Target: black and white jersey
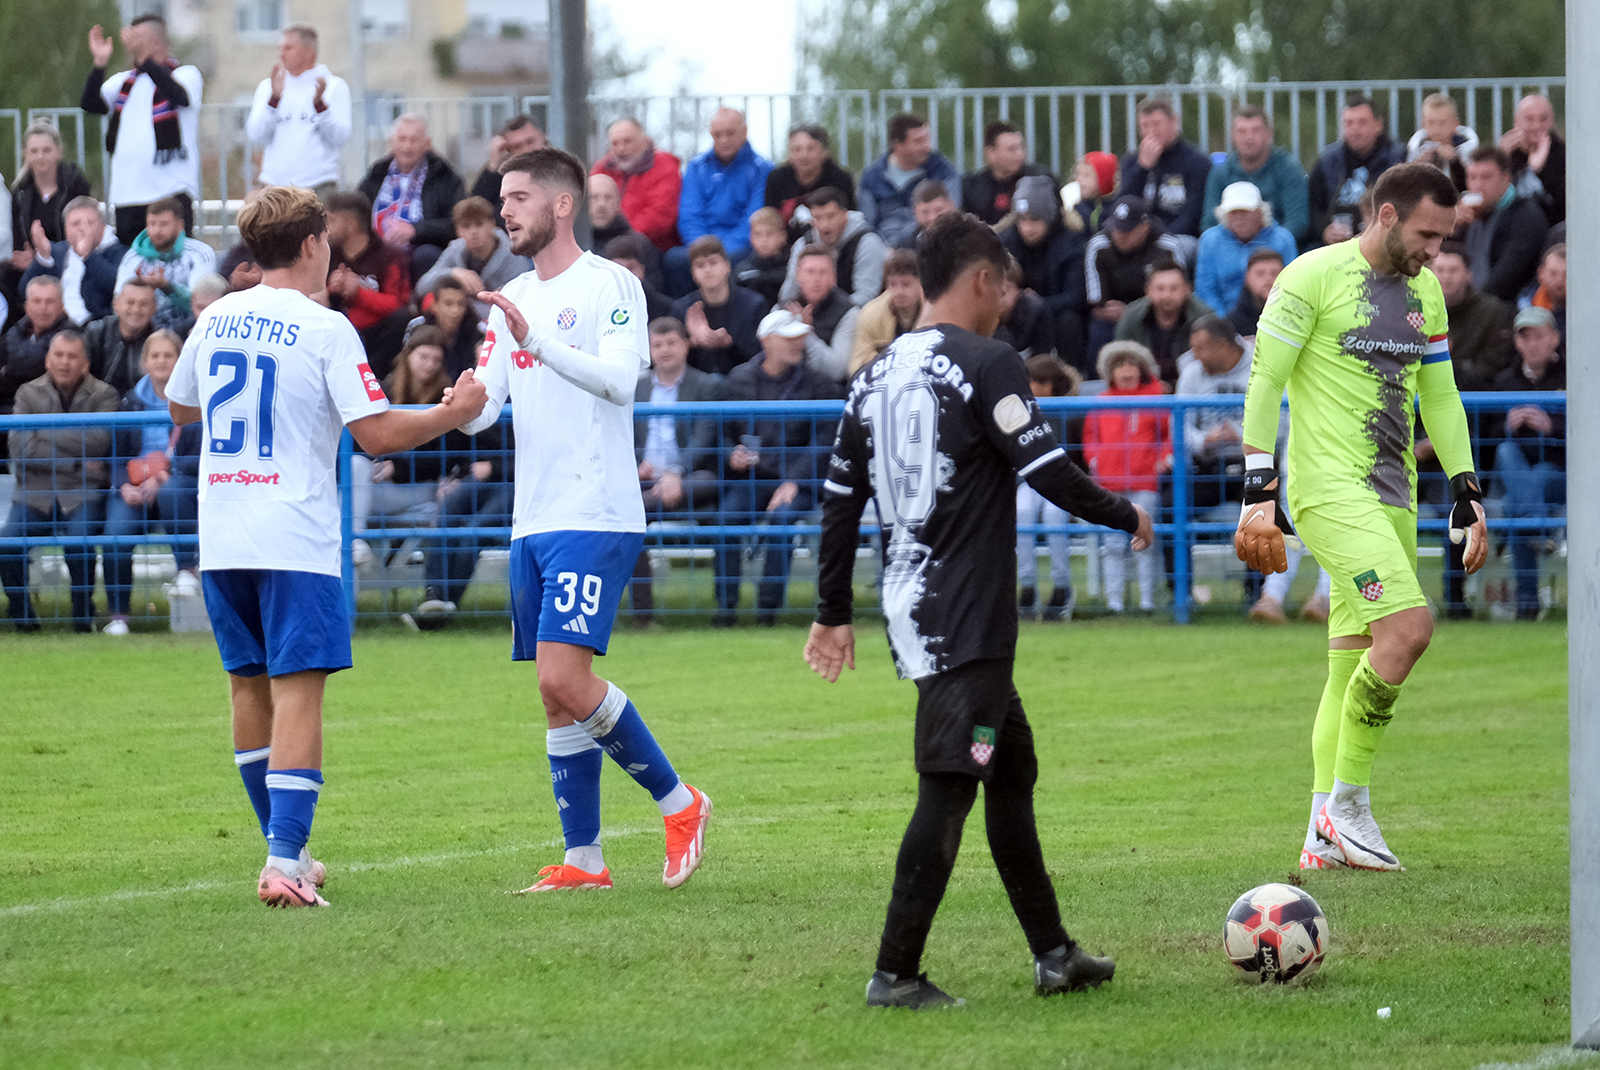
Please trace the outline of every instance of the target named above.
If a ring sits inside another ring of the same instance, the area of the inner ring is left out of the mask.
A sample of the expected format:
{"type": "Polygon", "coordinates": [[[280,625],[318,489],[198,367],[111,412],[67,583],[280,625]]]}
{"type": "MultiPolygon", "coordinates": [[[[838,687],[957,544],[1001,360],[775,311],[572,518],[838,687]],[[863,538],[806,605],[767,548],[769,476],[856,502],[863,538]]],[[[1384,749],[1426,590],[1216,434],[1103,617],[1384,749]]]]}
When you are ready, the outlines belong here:
{"type": "Polygon", "coordinates": [[[976,659],[1013,657],[1017,633],[1015,480],[1019,474],[1073,514],[1132,532],[1138,517],[1126,500],[1103,491],[1068,461],[1054,431],[1033,399],[1022,358],[1006,344],[943,323],[903,335],[852,380],[826,482],[819,621],[830,626],[850,620],[850,572],[860,517],[869,499],[876,505],[883,533],[884,563],[882,601],[891,645],[900,676],[918,680],[976,659]]]}

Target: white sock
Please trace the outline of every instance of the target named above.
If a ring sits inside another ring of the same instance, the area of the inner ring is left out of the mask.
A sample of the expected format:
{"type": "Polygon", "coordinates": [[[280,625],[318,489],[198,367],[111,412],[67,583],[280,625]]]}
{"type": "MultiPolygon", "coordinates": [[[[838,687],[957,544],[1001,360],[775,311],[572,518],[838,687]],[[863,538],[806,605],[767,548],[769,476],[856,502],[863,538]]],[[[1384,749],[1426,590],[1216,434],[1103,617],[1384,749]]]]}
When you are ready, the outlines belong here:
{"type": "Polygon", "coordinates": [[[694,802],[694,796],[681,781],[666,795],[656,802],[662,816],[669,816],[679,812],[694,802]]]}
{"type": "Polygon", "coordinates": [[[1324,792],[1314,792],[1310,818],[1305,843],[1306,848],[1311,848],[1319,845],[1321,841],[1317,838],[1316,823],[1317,816],[1328,799],[1330,793],[1324,792]]]}
{"type": "Polygon", "coordinates": [[[1369,787],[1365,785],[1352,785],[1336,778],[1331,795],[1335,805],[1342,809],[1370,809],[1369,787]]]}
{"type": "Polygon", "coordinates": [[[281,871],[286,876],[290,878],[299,878],[303,869],[301,861],[298,857],[290,859],[269,854],[266,864],[281,871]]]}
{"type": "Polygon", "coordinates": [[[575,867],[587,873],[593,874],[602,872],[605,868],[603,858],[602,847],[598,842],[594,844],[567,849],[564,858],[564,864],[575,867]]]}

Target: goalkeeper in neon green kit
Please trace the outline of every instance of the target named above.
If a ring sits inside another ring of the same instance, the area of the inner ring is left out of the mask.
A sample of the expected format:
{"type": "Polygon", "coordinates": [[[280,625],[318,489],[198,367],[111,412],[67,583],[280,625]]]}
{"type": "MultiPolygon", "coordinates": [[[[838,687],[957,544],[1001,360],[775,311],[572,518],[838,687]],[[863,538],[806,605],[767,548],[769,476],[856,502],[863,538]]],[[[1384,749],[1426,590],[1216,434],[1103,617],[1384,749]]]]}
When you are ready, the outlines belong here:
{"type": "Polygon", "coordinates": [[[1474,573],[1487,559],[1486,527],[1468,433],[1447,347],[1446,309],[1438,280],[1424,269],[1455,225],[1456,190],[1447,175],[1428,164],[1391,167],[1375,183],[1371,224],[1358,238],[1301,255],[1280,273],[1260,319],[1243,425],[1247,472],[1244,503],[1234,545],[1241,561],[1264,573],[1284,571],[1286,519],[1278,514],[1279,475],[1273,457],[1281,401],[1286,386],[1292,418],[1287,451],[1287,502],[1294,530],[1333,578],[1329,624],[1329,675],[1313,728],[1314,783],[1311,820],[1301,857],[1301,868],[1401,869],[1372,816],[1367,787],[1374,755],[1406,679],[1432,638],[1432,619],[1416,575],[1417,515],[1412,430],[1415,404],[1452,486],[1450,537],[1465,544],[1465,568],[1474,573]]]}

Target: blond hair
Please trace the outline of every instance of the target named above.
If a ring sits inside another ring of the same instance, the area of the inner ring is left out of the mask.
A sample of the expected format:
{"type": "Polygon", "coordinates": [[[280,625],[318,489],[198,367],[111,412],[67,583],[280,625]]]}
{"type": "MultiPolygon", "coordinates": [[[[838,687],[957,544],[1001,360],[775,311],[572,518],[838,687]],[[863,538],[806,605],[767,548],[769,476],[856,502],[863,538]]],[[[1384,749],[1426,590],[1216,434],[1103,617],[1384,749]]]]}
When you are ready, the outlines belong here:
{"type": "Polygon", "coordinates": [[[306,239],[326,232],[328,214],[314,192],[296,187],[272,186],[263,190],[259,198],[240,209],[237,225],[242,239],[254,255],[263,270],[290,268],[299,260],[301,249],[306,239]]]}

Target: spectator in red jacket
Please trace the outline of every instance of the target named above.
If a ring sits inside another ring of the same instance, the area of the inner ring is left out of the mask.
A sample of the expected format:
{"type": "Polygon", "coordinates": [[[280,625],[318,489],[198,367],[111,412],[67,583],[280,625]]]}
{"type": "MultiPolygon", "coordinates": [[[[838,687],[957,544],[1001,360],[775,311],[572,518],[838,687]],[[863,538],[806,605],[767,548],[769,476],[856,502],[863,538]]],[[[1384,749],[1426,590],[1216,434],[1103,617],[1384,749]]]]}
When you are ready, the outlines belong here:
{"type": "MultiPolygon", "coordinates": [[[[1083,430],[1084,455],[1092,476],[1102,487],[1122,494],[1147,511],[1160,509],[1159,477],[1173,468],[1170,414],[1159,409],[1097,409],[1087,415],[1083,430]]],[[[1144,345],[1129,341],[1115,341],[1102,348],[1096,365],[1100,376],[1108,385],[1101,397],[1161,396],[1165,391],[1152,354],[1144,345]]],[[[1107,607],[1114,613],[1123,612],[1125,583],[1124,559],[1128,551],[1128,536],[1116,531],[1103,536],[1103,570],[1107,607]]],[[[1153,610],[1160,555],[1148,552],[1136,555],[1141,610],[1153,610]]]]}
{"type": "Polygon", "coordinates": [[[380,380],[388,375],[403,344],[405,329],[410,317],[411,286],[408,254],[378,239],[373,227],[370,202],[360,191],[331,194],[327,203],[329,240],[331,248],[328,294],[330,306],[348,317],[361,336],[372,371],[380,380]]]}
{"type": "Polygon", "coordinates": [[[612,178],[621,190],[623,214],[635,230],[643,234],[663,253],[678,244],[677,221],[682,181],[680,160],[672,154],[657,149],[638,122],[632,119],[620,119],[608,128],[610,151],[592,170],[591,174],[605,174],[612,178]]]}

